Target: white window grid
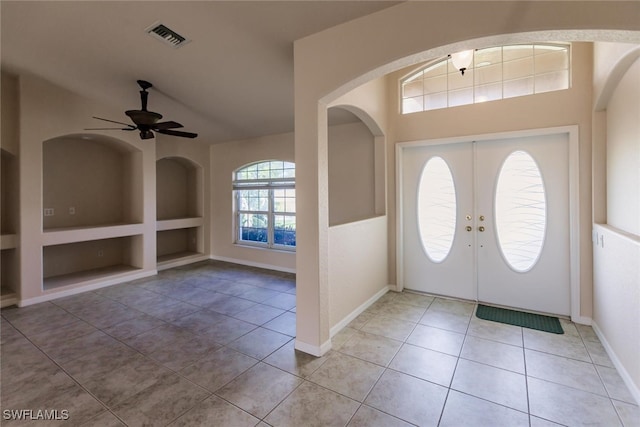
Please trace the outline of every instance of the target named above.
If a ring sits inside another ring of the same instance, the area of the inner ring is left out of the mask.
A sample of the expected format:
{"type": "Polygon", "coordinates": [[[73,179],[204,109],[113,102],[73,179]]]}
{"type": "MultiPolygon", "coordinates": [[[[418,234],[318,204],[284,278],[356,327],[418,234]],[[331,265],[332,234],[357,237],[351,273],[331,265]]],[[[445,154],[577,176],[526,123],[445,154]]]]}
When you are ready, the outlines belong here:
{"type": "Polygon", "coordinates": [[[295,165],[289,162],[273,161],[267,161],[253,164],[242,168],[234,173],[233,187],[235,195],[235,227],[235,243],[281,250],[295,251],[295,246],[275,242],[276,219],[281,217],[284,223],[291,222],[295,223],[295,165]],[[262,242],[242,239],[242,215],[262,215],[266,217],[267,242],[262,242]],[[267,190],[267,209],[242,209],[245,190],[267,190]],[[284,208],[276,207],[275,199],[284,199],[285,204],[284,208]],[[278,177],[270,177],[258,178],[258,176],[274,176],[278,177]]]}
{"type": "Polygon", "coordinates": [[[471,64],[465,72],[464,76],[452,65],[450,57],[435,60],[401,80],[400,87],[401,113],[406,114],[478,103],[565,89],[569,89],[571,80],[570,65],[570,44],[558,43],[540,44],[512,45],[486,48],[475,50],[471,64]],[[549,70],[545,70],[543,65],[536,66],[536,57],[542,56],[544,51],[549,52],[564,52],[566,60],[566,67],[549,70]],[[531,73],[510,78],[505,71],[505,64],[509,65],[521,60],[531,59],[531,73]],[[500,79],[487,82],[482,80],[482,70],[500,65],[500,79]],[[505,95],[505,86],[529,80],[530,89],[526,89],[521,93],[513,92],[505,95]],[[476,61],[476,58],[499,49],[499,63],[495,62],[476,61]],[[545,80],[557,73],[562,73],[563,84],[549,87],[545,80]],[[523,52],[529,50],[532,53],[505,60],[504,50],[511,52],[519,49],[523,52]],[[440,79],[446,80],[445,89],[430,91],[428,87],[430,82],[434,82],[440,79]],[[440,67],[444,68],[442,73],[424,78],[425,74],[440,67]],[[414,94],[407,96],[406,89],[412,83],[414,94]],[[483,96],[483,91],[495,91],[493,96],[483,96]],[[429,99],[434,99],[434,105],[429,105],[429,99]],[[494,95],[497,88],[499,92],[499,96],[494,95]],[[416,91],[416,86],[421,86],[420,91],[416,91]]]}

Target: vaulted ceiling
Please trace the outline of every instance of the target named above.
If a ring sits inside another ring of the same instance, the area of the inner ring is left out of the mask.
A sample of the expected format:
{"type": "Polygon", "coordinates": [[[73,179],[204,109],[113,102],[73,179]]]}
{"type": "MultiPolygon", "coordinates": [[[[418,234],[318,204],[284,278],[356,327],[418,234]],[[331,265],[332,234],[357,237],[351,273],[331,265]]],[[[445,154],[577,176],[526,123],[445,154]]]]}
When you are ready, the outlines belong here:
{"type": "MultiPolygon", "coordinates": [[[[392,1],[112,1],[6,1],[0,2],[1,22],[1,67],[8,72],[33,74],[69,90],[122,110],[139,109],[138,78],[155,84],[149,99],[149,109],[163,113],[166,118],[184,123],[186,130],[198,132],[202,143],[211,143],[293,131],[293,41],[300,38],[394,5],[392,1]],[[192,41],[176,49],[148,35],[146,29],[159,22],[192,41]]],[[[111,119],[129,122],[124,114],[111,119]]]]}

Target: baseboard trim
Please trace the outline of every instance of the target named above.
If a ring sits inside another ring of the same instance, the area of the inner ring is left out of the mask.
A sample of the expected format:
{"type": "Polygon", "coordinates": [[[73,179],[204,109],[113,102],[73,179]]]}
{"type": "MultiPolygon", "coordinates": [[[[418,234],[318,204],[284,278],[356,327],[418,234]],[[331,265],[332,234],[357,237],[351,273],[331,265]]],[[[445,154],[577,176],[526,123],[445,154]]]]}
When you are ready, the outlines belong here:
{"type": "Polygon", "coordinates": [[[301,341],[296,339],[295,344],[295,349],[314,356],[320,357],[327,353],[331,348],[331,341],[330,339],[326,341],[320,346],[315,346],[301,341]]]}
{"type": "Polygon", "coordinates": [[[254,262],[241,259],[211,255],[209,259],[226,262],[248,266],[289,273],[296,273],[295,268],[293,269],[274,265],[254,262]]]}
{"type": "Polygon", "coordinates": [[[193,255],[169,261],[161,262],[157,263],[157,270],[162,271],[195,263],[209,259],[208,255],[200,254],[195,254],[193,255]]]}
{"type": "Polygon", "coordinates": [[[132,274],[128,274],[117,278],[108,279],[95,283],[76,287],[66,290],[56,291],[39,296],[20,300],[17,302],[18,307],[24,307],[61,298],[95,290],[131,281],[158,275],[158,271],[154,269],[132,274]]]}
{"type": "Polygon", "coordinates": [[[593,324],[593,322],[592,318],[584,316],[579,316],[575,317],[572,317],[571,320],[574,323],[585,325],[589,326],[593,324]]]}
{"type": "Polygon", "coordinates": [[[387,285],[358,307],[348,315],[340,321],[330,329],[330,336],[332,337],[337,334],[352,321],[363,312],[384,295],[392,288],[395,288],[395,286],[387,285]]]}
{"type": "Polygon", "coordinates": [[[615,352],[606,339],[604,334],[595,321],[592,321],[592,327],[618,372],[627,386],[632,396],[636,400],[636,404],[640,405],[640,389],[633,381],[630,375],[617,356],[615,352]]]}

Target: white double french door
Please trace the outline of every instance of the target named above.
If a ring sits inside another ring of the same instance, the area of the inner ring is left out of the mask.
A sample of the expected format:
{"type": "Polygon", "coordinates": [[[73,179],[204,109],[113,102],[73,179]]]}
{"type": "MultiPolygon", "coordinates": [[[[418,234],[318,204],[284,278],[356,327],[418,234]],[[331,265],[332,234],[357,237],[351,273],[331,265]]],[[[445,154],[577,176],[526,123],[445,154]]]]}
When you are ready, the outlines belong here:
{"type": "Polygon", "coordinates": [[[564,315],[570,314],[569,154],[567,133],[514,138],[427,145],[407,145],[400,150],[400,187],[402,250],[402,281],[404,288],[435,294],[536,311],[564,315]]]}

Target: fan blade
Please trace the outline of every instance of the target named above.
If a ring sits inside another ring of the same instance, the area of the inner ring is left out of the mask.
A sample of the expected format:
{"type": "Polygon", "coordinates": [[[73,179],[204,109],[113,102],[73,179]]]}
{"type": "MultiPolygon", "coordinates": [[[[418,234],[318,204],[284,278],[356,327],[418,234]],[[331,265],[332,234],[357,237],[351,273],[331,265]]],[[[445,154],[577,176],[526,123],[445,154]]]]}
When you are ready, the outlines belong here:
{"type": "Polygon", "coordinates": [[[156,130],[167,129],[182,128],[183,126],[182,124],[172,121],[167,121],[165,122],[155,123],[152,127],[156,130]]]}
{"type": "Polygon", "coordinates": [[[137,129],[134,127],[131,127],[127,128],[86,128],[83,130],[115,130],[132,131],[137,129]]]}
{"type": "Polygon", "coordinates": [[[108,122],[119,124],[126,126],[130,128],[135,129],[135,126],[134,126],[130,124],[112,120],[108,119],[100,118],[101,117],[91,116],[95,119],[96,119],[108,122]]]}
{"type": "Polygon", "coordinates": [[[197,137],[197,134],[195,133],[186,132],[182,131],[178,131],[162,129],[158,129],[157,132],[164,134],[176,136],[189,138],[193,138],[197,137]]]}

